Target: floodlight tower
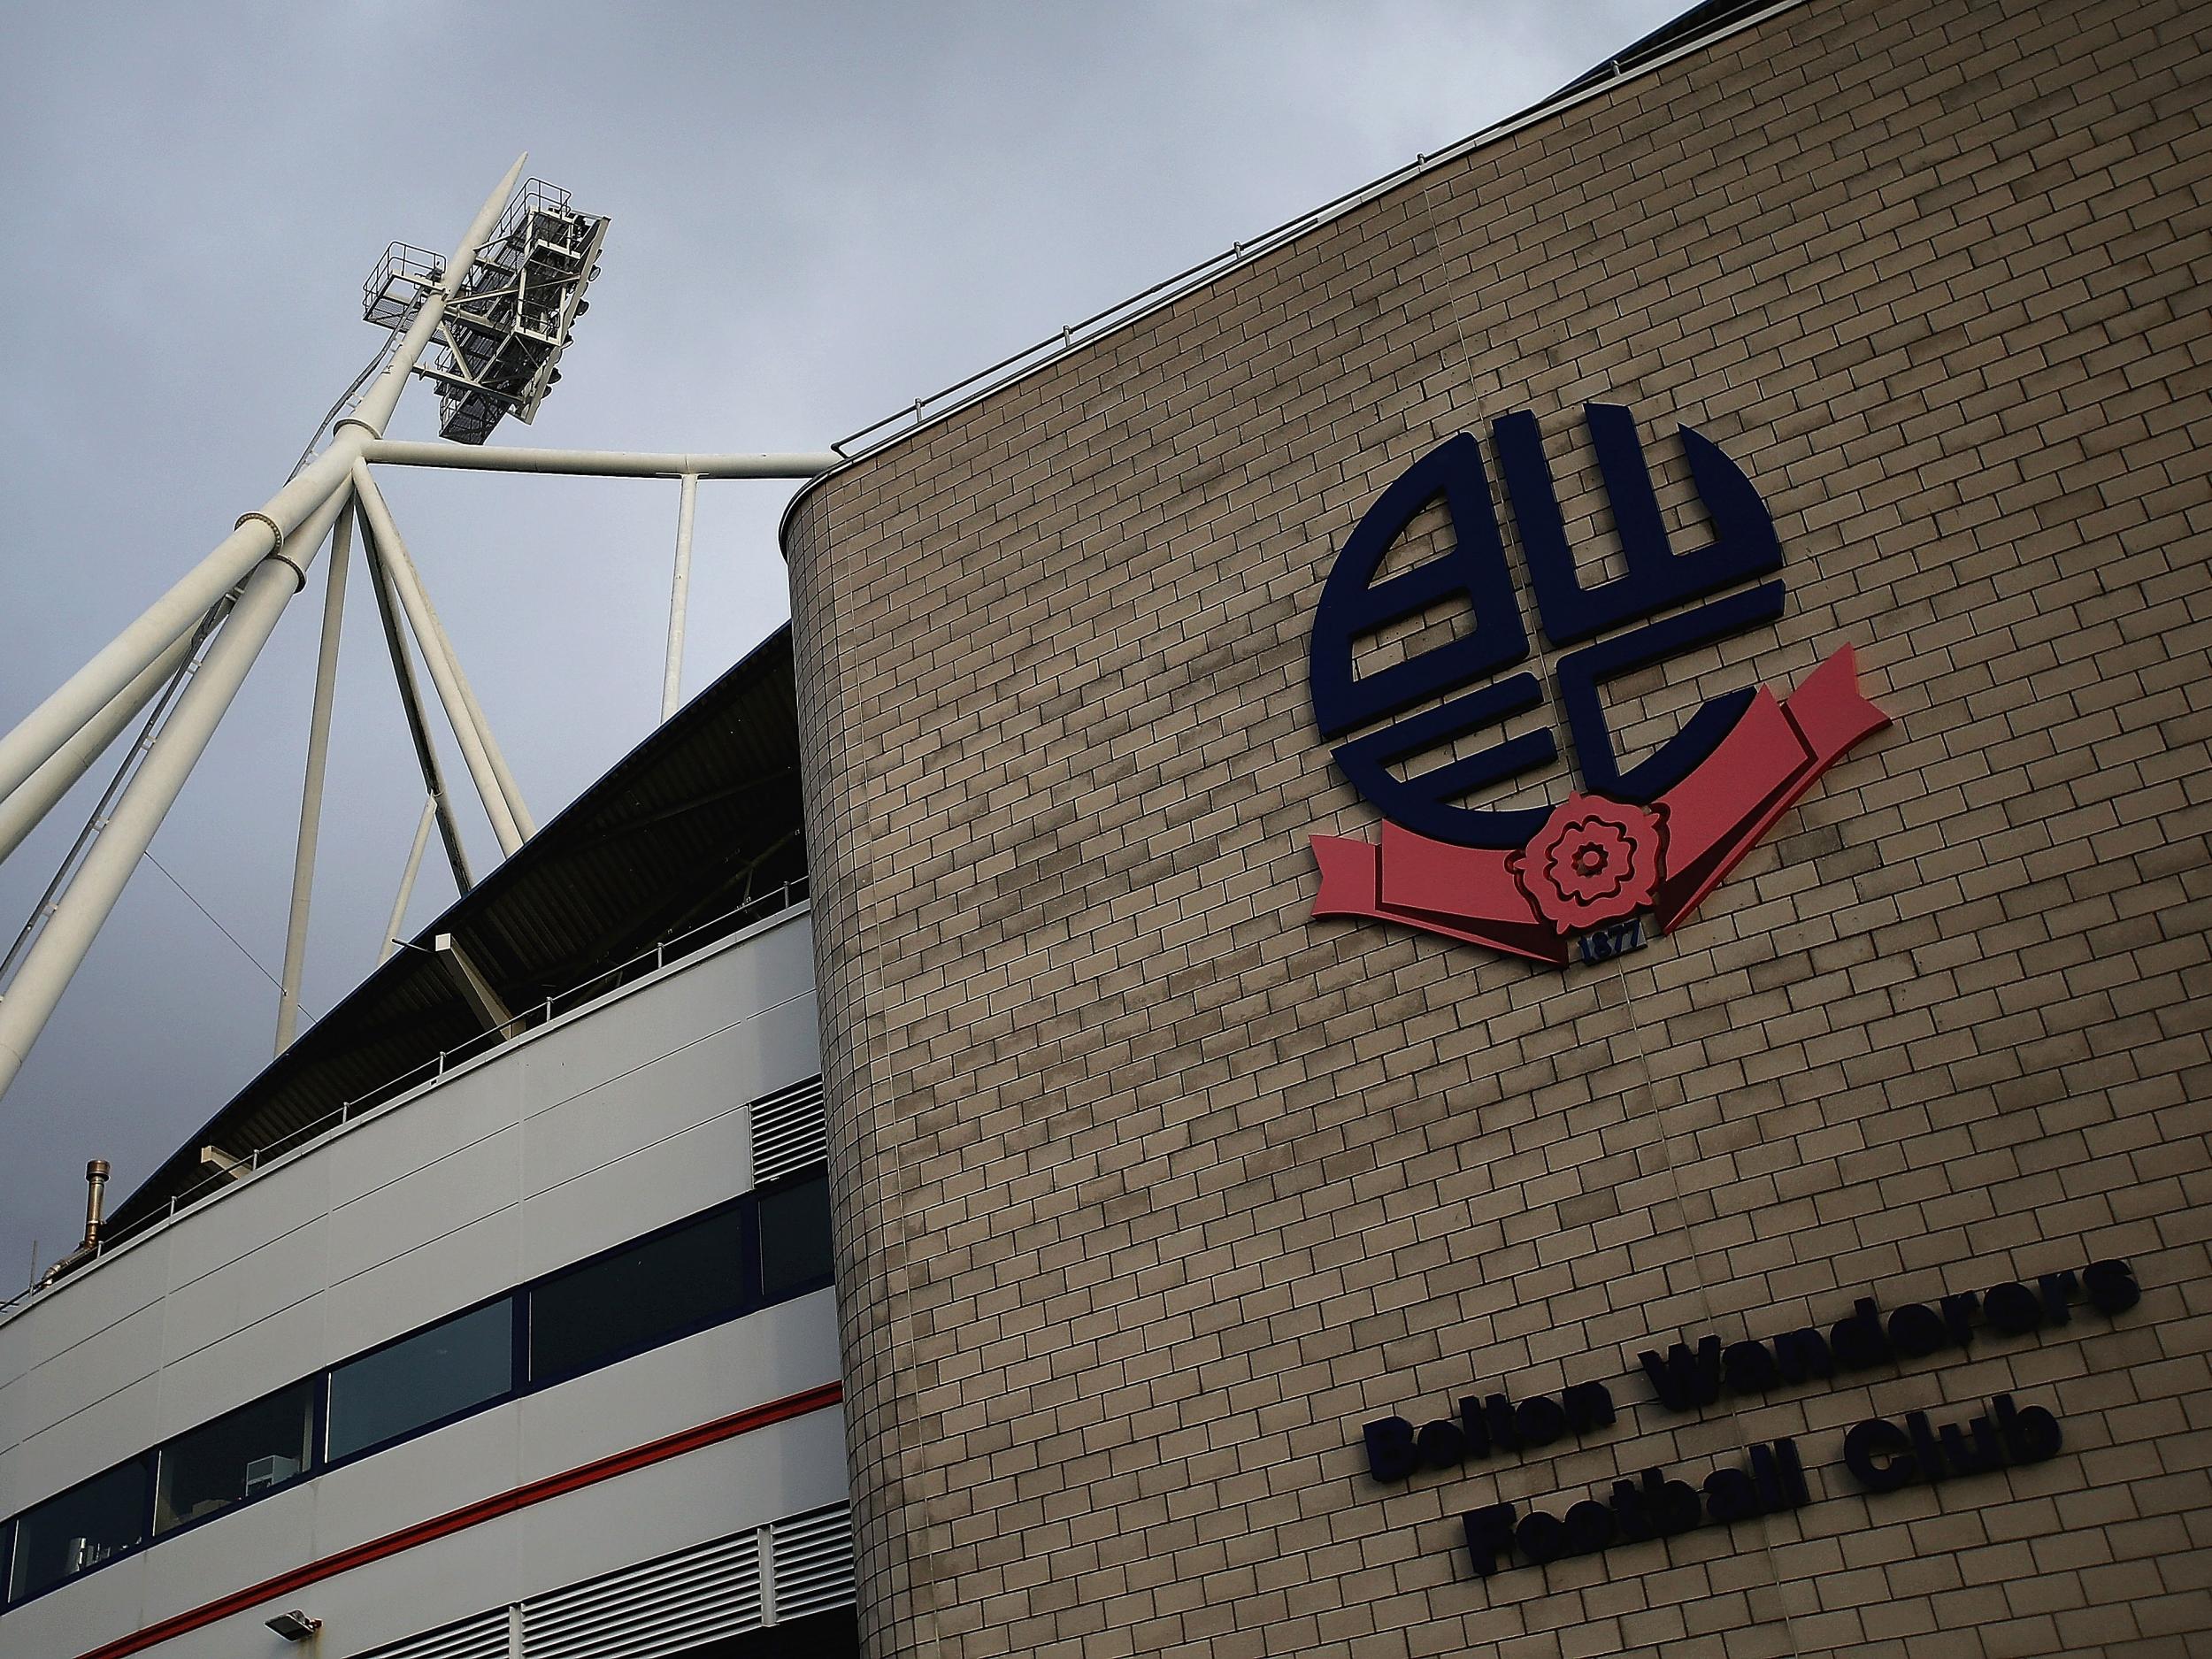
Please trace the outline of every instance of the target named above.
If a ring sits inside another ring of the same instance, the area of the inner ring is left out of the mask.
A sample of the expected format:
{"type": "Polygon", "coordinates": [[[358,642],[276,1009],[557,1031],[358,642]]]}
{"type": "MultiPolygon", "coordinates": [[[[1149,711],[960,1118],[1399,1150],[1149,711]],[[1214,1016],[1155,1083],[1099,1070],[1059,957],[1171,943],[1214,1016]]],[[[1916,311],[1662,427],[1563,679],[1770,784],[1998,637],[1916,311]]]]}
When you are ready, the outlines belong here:
{"type": "Polygon", "coordinates": [[[411,632],[504,857],[534,833],[534,823],[371,473],[371,463],[680,479],[682,487],[667,683],[672,688],[680,653],[694,488],[699,477],[811,478],[840,462],[837,454],[667,455],[490,449],[484,442],[505,415],[530,422],[553,385],[603,248],[609,220],[576,211],[566,192],[534,180],[517,189],[526,157],[508,170],[446,259],[395,242],[365,287],[365,318],[391,332],[387,349],[340,401],[327,442],[193,569],[4,737],[0,737],[0,857],[6,856],[125,728],[152,705],[100,805],[0,966],[0,1094],[10,1085],[233,699],[327,534],[333,545],[314,692],[276,1042],[280,1052],[295,1033],[349,549],[357,521],[423,779],[426,803],[394,913],[397,927],[432,823],[440,826],[457,886],[472,880],[403,636],[411,632]],[[438,385],[442,444],[394,443],[382,435],[408,378],[419,374],[438,385]]]}
{"type": "MultiPolygon", "coordinates": [[[[609,219],[576,212],[567,192],[533,179],[513,197],[438,325],[438,354],[417,371],[440,384],[440,434],[456,442],[480,446],[505,414],[529,424],[559,374],[557,363],[576,319],[588,309],[583,290],[595,275],[609,219]]],[[[404,328],[424,297],[443,281],[444,268],[431,254],[395,242],[365,285],[364,319],[397,332],[404,328]]]]}

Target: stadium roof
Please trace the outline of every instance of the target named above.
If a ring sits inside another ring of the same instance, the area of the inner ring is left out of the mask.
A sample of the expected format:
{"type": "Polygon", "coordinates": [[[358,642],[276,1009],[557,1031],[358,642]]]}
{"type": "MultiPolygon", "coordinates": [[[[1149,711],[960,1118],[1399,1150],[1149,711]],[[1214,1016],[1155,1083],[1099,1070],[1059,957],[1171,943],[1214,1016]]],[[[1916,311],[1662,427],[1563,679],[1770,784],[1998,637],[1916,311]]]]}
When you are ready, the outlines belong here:
{"type": "Polygon", "coordinates": [[[1650,33],[1613,54],[1542,101],[1544,105],[1588,89],[1647,65],[1656,58],[1708,35],[1718,34],[1762,12],[1773,9],[1777,0],[1703,0],[1650,33]]]}
{"type": "Polygon", "coordinates": [[[288,1147],[334,1125],[346,1107],[366,1108],[426,1080],[443,1052],[496,1045],[448,958],[428,947],[438,935],[449,935],[516,1018],[511,1032],[570,1008],[655,966],[656,946],[695,949],[795,898],[805,876],[791,640],[787,624],[668,720],[514,854],[393,956],[242,1090],[115,1210],[109,1234],[123,1234],[226,1181],[199,1150],[209,1145],[240,1161],[288,1147]]]}
{"type": "MultiPolygon", "coordinates": [[[[519,1015],[564,994],[609,988],[594,983],[657,945],[718,920],[724,933],[743,925],[746,898],[805,878],[790,631],[787,625],[687,706],[317,1024],[118,1208],[110,1232],[125,1232],[223,1179],[199,1156],[204,1145],[237,1158],[287,1146],[331,1125],[334,1114],[403,1093],[440,1054],[490,1040],[448,964],[424,946],[437,934],[451,934],[508,1007],[519,1015]]],[[[1574,102],[1690,45],[1723,34],[1791,0],[1703,0],[1516,117],[1201,265],[919,403],[942,404],[934,419],[951,411],[1316,226],[1349,202],[1382,190],[1549,109],[1574,102]]],[[[854,456],[910,435],[915,427],[859,447],[854,456]]],[[[786,505],[785,523],[816,485],[817,477],[786,505]]],[[[720,936],[710,926],[688,945],[720,936]]]]}

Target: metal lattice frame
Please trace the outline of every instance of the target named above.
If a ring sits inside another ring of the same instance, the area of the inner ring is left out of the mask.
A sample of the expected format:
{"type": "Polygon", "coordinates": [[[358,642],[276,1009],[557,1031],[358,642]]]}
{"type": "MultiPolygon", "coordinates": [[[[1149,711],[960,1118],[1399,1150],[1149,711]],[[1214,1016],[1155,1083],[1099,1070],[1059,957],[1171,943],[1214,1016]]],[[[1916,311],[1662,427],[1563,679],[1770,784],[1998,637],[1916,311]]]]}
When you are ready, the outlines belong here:
{"type": "MultiPolygon", "coordinates": [[[[576,319],[588,306],[582,295],[596,271],[610,220],[576,212],[566,192],[534,179],[516,196],[462,278],[437,326],[435,352],[415,371],[439,384],[441,435],[454,442],[480,445],[510,413],[527,425],[559,375],[558,362],[576,319]]],[[[404,243],[394,243],[364,287],[364,319],[393,330],[405,326],[423,296],[445,280],[445,268],[433,255],[404,243]]]]}

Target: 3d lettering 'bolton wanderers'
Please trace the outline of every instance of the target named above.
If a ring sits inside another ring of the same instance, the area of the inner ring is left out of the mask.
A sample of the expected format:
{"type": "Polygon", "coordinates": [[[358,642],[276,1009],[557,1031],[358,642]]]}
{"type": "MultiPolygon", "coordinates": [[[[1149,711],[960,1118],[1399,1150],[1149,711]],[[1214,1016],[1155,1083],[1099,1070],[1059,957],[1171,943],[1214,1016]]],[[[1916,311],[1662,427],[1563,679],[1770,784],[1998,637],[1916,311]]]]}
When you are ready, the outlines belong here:
{"type": "Polygon", "coordinates": [[[1554,733],[1531,730],[1473,749],[1465,740],[1545,703],[1545,687],[1524,665],[1532,654],[1476,438],[1462,432],[1429,452],[1386,488],[1348,539],[1325,582],[1311,634],[1310,678],[1316,719],[1345,778],[1384,818],[1380,844],[1323,835],[1311,838],[1322,879],[1313,914],[1386,919],[1548,963],[1602,959],[1640,941],[1645,914],[1671,933],[1826,769],[1890,720],[1858,692],[1853,649],[1841,646],[1785,698],[1761,686],[1706,701],[1657,751],[1623,769],[1599,695],[1605,681],[1782,616],[1781,545],[1758,492],[1716,444],[1685,426],[1677,429],[1714,539],[1697,551],[1673,552],[1630,411],[1596,403],[1584,410],[1620,547],[1623,573],[1586,588],[1578,579],[1536,418],[1518,411],[1494,421],[1491,437],[1526,564],[1540,632],[1554,649],[1553,687],[1584,787],[1552,808],[1479,808],[1465,800],[1558,759],[1554,733]],[[1471,608],[1471,620],[1448,643],[1362,674],[1355,670],[1356,649],[1379,632],[1455,600],[1471,608]],[[1386,550],[1417,514],[1440,497],[1452,522],[1452,545],[1438,557],[1377,581],[1386,550]],[[1428,770],[1401,776],[1406,762],[1451,747],[1463,752],[1428,770]]]}

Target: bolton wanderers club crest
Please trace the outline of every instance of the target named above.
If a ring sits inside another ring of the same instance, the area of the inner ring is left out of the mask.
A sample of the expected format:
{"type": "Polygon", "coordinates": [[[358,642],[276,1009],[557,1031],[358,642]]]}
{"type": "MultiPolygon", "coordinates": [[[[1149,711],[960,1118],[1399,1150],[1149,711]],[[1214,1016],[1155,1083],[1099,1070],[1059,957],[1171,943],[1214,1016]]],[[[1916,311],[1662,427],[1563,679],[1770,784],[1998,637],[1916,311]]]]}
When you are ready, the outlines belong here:
{"type": "Polygon", "coordinates": [[[1607,681],[1782,616],[1781,544],[1755,488],[1711,441],[1678,426],[1693,482],[1715,534],[1706,548],[1673,552],[1630,411],[1594,403],[1584,412],[1619,542],[1622,573],[1587,587],[1578,578],[1535,417],[1519,411],[1494,421],[1491,438],[1525,557],[1540,632],[1555,651],[1549,687],[1584,787],[1552,808],[1483,809],[1465,801],[1558,758],[1555,733],[1540,728],[1480,745],[1479,735],[1547,703],[1545,684],[1525,667],[1532,653],[1477,439],[1463,432],[1432,449],[1383,491],[1346,541],[1324,586],[1310,643],[1310,681],[1316,719],[1345,778],[1385,818],[1380,842],[1312,837],[1322,880],[1313,914],[1386,919],[1542,961],[1601,960],[1640,941],[1644,919],[1671,932],[1830,764],[1889,720],[1858,692],[1853,649],[1840,647],[1784,698],[1763,687],[1733,690],[1706,702],[1655,752],[1623,769],[1599,691],[1607,681]],[[1355,672],[1355,650],[1379,633],[1447,603],[1471,612],[1451,641],[1364,673],[1355,672]],[[1452,520],[1452,545],[1438,557],[1378,581],[1386,552],[1417,514],[1440,498],[1452,520]],[[1409,760],[1448,749],[1453,758],[1406,776],[1409,760]]]}

